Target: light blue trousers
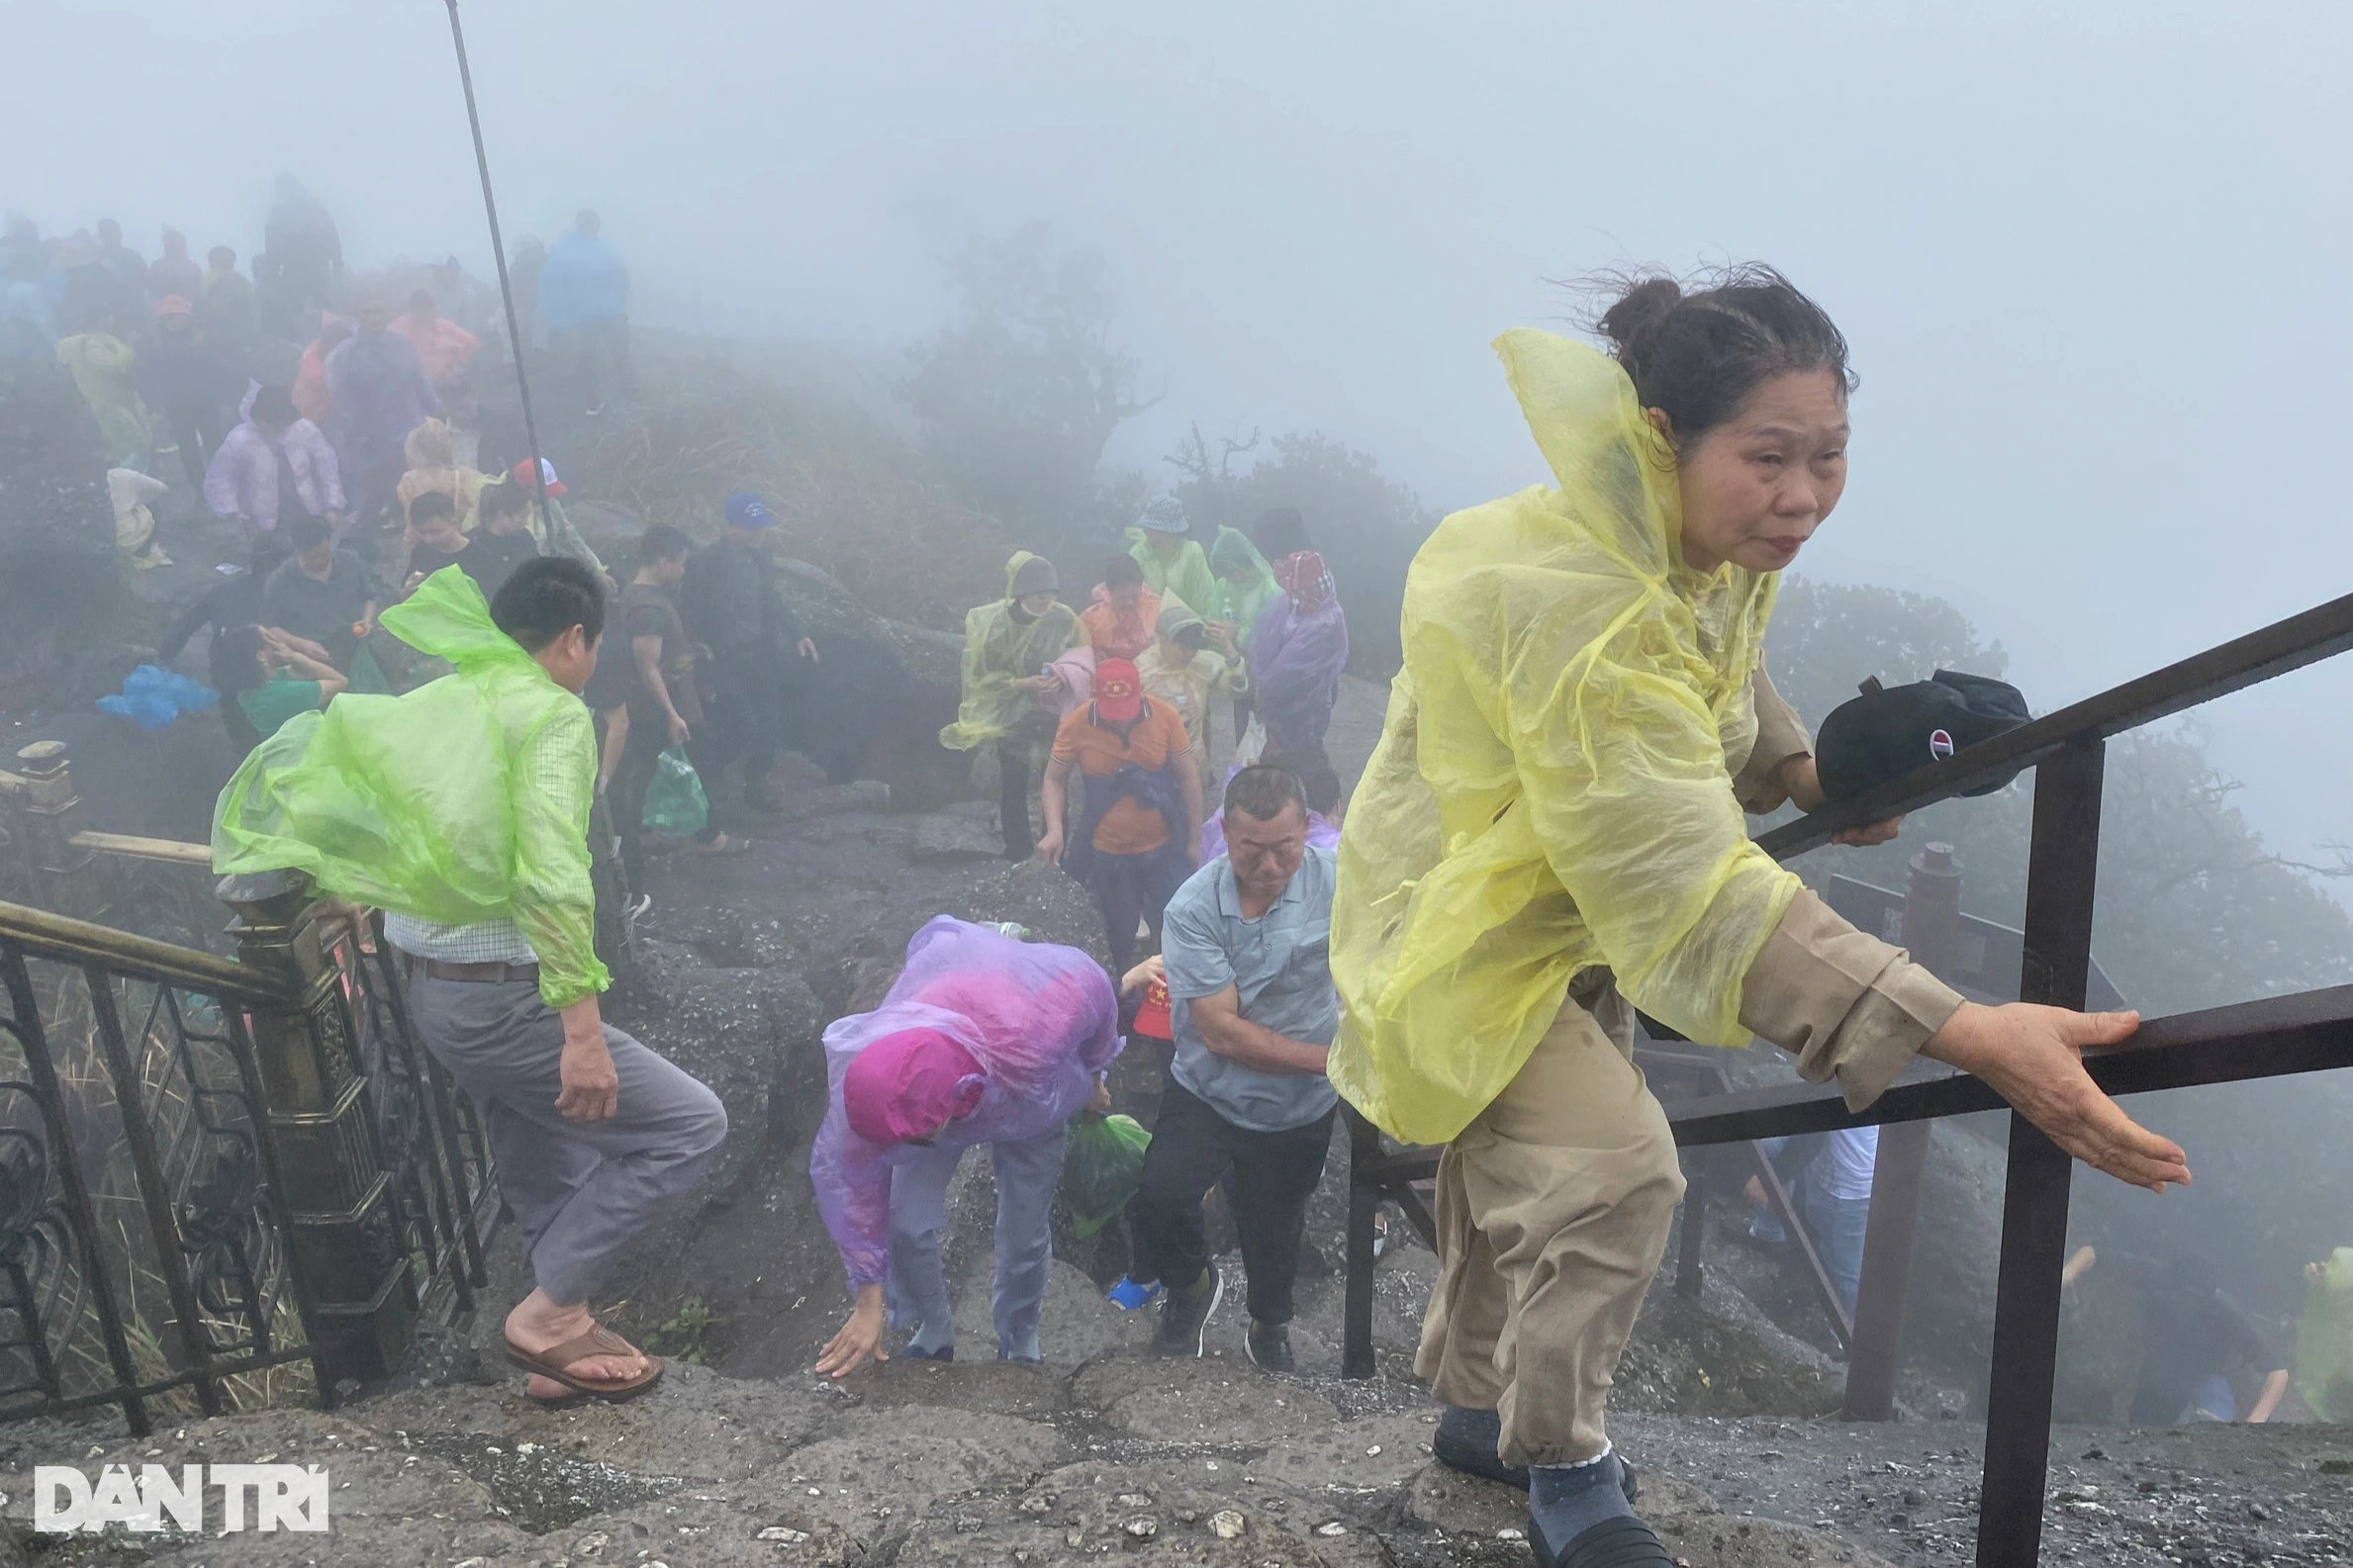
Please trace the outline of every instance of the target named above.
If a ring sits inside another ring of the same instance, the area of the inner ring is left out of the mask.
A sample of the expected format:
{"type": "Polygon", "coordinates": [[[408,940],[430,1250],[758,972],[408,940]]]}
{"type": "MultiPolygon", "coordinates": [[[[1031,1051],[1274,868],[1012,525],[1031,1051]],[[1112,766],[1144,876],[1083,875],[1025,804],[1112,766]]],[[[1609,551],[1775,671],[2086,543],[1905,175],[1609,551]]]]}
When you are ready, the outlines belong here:
{"type": "MultiPolygon", "coordinates": [[[[1036,1139],[988,1144],[997,1196],[992,1313],[1000,1359],[1040,1359],[1039,1324],[1052,1261],[1051,1205],[1064,1160],[1065,1132],[1059,1128],[1036,1139]]],[[[891,1325],[913,1332],[907,1349],[932,1354],[953,1345],[953,1308],[942,1265],[939,1244],[950,1181],[967,1149],[914,1150],[910,1158],[894,1166],[890,1218],[890,1268],[887,1297],[891,1325]]]]}

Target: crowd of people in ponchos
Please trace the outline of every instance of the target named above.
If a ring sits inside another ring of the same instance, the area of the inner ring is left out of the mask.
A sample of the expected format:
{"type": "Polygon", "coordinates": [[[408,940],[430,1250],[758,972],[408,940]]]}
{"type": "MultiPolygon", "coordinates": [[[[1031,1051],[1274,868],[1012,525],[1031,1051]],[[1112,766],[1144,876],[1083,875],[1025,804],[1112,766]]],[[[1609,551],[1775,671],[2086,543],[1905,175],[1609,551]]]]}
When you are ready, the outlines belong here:
{"type": "MultiPolygon", "coordinates": [[[[943,927],[918,938],[894,1001],[837,1031],[836,1107],[814,1164],[855,1294],[890,1278],[893,1312],[918,1354],[948,1353],[934,1209],[962,1147],[988,1141],[1000,1177],[999,1353],[1035,1358],[1051,1198],[1070,1118],[1100,1098],[1126,996],[1162,1052],[1163,1090],[1193,1113],[1159,1144],[1171,1175],[1140,1185],[1137,1261],[1118,1298],[1138,1306],[1159,1289],[1146,1232],[1179,1261],[1171,1343],[1197,1355],[1214,1272],[1202,1247],[1200,1198],[1234,1164],[1250,1202],[1255,1352],[1287,1366],[1288,1282],[1336,1102],[1319,1069],[1337,1006],[1321,957],[1341,788],[1323,748],[1349,648],[1335,582],[1292,509],[1200,534],[1174,499],[1152,502],[1090,589],[1066,605],[1056,566],[1024,552],[1008,563],[1005,596],[971,611],[960,713],[942,743],[996,755],[1007,857],[1057,862],[1094,893],[1120,983],[1079,953],[943,927]],[[1135,959],[1189,881],[1212,885],[1236,816],[1215,805],[1239,775],[1259,917],[1281,939],[1245,961],[1252,1000],[1206,1030],[1221,1039],[1254,1010],[1297,1030],[1284,1061],[1212,1069],[1188,982],[1226,971],[1211,891],[1189,957],[1135,959]],[[1211,772],[1212,727],[1231,725],[1231,767],[1211,772]],[[918,990],[918,1027],[888,1028],[918,990]]],[[[799,693],[821,655],[780,595],[763,497],[731,495],[721,537],[703,547],[666,522],[646,527],[626,562],[604,562],[565,513],[566,487],[550,463],[486,451],[478,394],[503,374],[509,336],[492,296],[451,261],[407,274],[357,275],[326,206],[283,178],[249,269],[224,244],[198,266],[176,229],[149,261],[111,220],[59,238],[12,216],[0,244],[0,352],[61,364],[94,416],[123,552],[137,570],[168,565],[175,520],[205,513],[240,525],[248,559],[184,609],[158,641],[166,667],[203,637],[209,676],[235,748],[300,774],[311,738],[341,696],[413,693],[454,668],[420,629],[471,614],[448,588],[451,568],[479,590],[480,613],[541,655],[525,625],[563,601],[563,574],[522,568],[557,557],[584,569],[606,606],[581,696],[596,716],[597,797],[589,850],[616,852],[631,917],[646,911],[646,795],[666,758],[683,758],[709,799],[739,763],[746,805],[772,811],[771,778],[799,693]],[[439,582],[421,617],[378,617],[439,582]]],[[[629,383],[627,272],[586,212],[552,249],[521,244],[512,262],[519,338],[590,416],[629,383]]],[[[513,982],[527,966],[459,963],[450,954],[519,950],[512,929],[439,931],[387,904],[423,982],[493,967],[513,982]]],[[[642,1386],[589,1353],[567,1386],[615,1398],[642,1386]]],[[[685,844],[690,854],[741,853],[712,810],[685,844]]],[[[444,1008],[418,1007],[436,1051],[444,1008]]],[[[700,1152],[716,1137],[706,1113],[693,1131],[700,1152]]]]}

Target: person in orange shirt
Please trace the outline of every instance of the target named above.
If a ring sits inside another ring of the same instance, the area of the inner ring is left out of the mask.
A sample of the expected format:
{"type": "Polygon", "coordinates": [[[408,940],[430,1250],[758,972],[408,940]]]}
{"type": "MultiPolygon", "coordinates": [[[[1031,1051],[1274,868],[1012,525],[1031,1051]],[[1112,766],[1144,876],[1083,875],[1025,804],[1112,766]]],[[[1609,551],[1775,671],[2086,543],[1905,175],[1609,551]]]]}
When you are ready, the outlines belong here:
{"type": "Polygon", "coordinates": [[[354,332],[354,323],[348,319],[324,311],[321,316],[320,335],[311,342],[302,355],[291,389],[291,398],[299,413],[323,429],[327,427],[331,402],[328,391],[325,366],[327,355],[354,332]]]}
{"type": "Polygon", "coordinates": [[[1094,588],[1091,604],[1080,615],[1098,660],[1115,659],[1133,660],[1154,643],[1163,597],[1146,587],[1141,565],[1130,554],[1113,555],[1106,564],[1103,583],[1094,588]]]}
{"type": "Polygon", "coordinates": [[[1140,919],[1157,934],[1169,898],[1191,873],[1203,809],[1201,784],[1182,719],[1172,704],[1146,697],[1136,666],[1123,658],[1097,663],[1092,701],[1063,716],[1040,792],[1047,826],[1037,848],[1040,858],[1059,864],[1092,892],[1105,920],[1107,944],[1115,973],[1130,968],[1140,919]],[[1066,841],[1068,786],[1074,770],[1083,779],[1080,823],[1066,841]]]}
{"type": "Polygon", "coordinates": [[[390,323],[415,346],[427,378],[436,389],[443,388],[468,365],[481,346],[478,337],[439,314],[436,300],[429,290],[419,288],[410,295],[410,311],[390,323]]]}

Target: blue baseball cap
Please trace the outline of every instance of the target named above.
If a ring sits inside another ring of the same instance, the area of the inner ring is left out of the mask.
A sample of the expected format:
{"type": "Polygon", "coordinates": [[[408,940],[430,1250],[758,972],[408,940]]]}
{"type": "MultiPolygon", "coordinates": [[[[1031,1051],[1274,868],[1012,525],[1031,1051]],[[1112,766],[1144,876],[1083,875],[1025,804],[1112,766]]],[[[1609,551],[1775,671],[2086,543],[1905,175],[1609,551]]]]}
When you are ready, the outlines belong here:
{"type": "Polygon", "coordinates": [[[761,496],[749,492],[739,492],[730,496],[725,503],[725,515],[731,525],[742,528],[753,529],[773,526],[777,519],[761,496]]]}

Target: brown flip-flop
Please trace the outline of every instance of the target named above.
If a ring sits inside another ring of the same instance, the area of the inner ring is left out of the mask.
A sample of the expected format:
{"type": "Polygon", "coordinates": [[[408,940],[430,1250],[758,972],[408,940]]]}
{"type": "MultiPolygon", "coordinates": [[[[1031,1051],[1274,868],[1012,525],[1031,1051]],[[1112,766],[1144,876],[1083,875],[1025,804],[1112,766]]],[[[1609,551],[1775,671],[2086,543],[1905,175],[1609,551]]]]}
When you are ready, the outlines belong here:
{"type": "Polygon", "coordinates": [[[719,838],[707,846],[691,839],[687,842],[689,854],[707,859],[723,859],[749,855],[752,845],[747,841],[722,833],[719,838]]]}
{"type": "MultiPolygon", "coordinates": [[[[539,1353],[528,1352],[508,1339],[506,1346],[508,1359],[514,1364],[563,1384],[579,1397],[596,1398],[611,1403],[621,1403],[639,1396],[659,1382],[666,1368],[661,1358],[647,1354],[600,1324],[581,1335],[539,1353]],[[571,1373],[568,1368],[587,1357],[640,1355],[649,1363],[647,1371],[638,1378],[620,1381],[589,1379],[571,1373]]],[[[542,1403],[560,1409],[577,1402],[572,1396],[542,1403]]]]}

